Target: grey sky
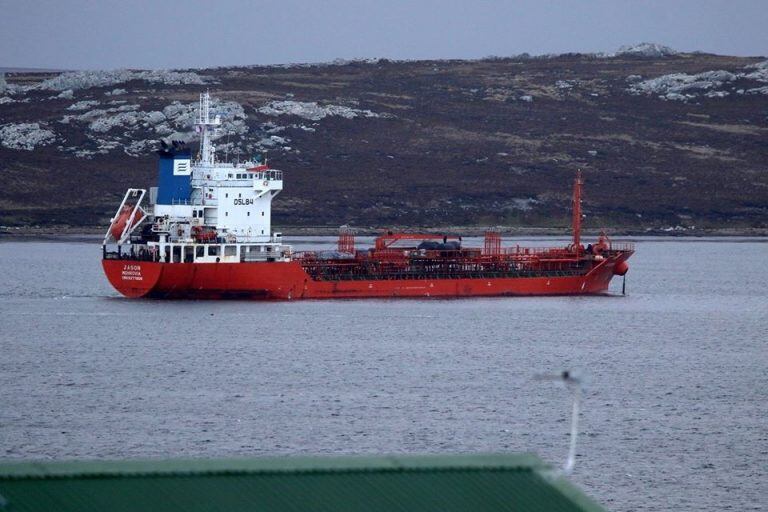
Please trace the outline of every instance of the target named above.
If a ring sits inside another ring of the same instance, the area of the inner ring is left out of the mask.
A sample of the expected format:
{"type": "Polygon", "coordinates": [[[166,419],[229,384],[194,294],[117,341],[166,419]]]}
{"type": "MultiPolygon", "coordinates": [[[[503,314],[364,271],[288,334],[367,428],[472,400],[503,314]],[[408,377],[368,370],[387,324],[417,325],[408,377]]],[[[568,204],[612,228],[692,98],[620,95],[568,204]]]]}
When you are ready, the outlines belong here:
{"type": "Polygon", "coordinates": [[[648,1],[597,0],[587,1],[467,1],[269,0],[113,1],[69,0],[0,0],[0,67],[30,67],[84,69],[132,67],[139,68],[190,67],[329,61],[336,58],[383,57],[399,59],[440,58],[476,58],[490,55],[612,51],[622,45],[646,41],[664,44],[679,50],[698,50],[729,55],[764,55],[768,53],[768,2],[764,0],[682,0],[648,1]]]}

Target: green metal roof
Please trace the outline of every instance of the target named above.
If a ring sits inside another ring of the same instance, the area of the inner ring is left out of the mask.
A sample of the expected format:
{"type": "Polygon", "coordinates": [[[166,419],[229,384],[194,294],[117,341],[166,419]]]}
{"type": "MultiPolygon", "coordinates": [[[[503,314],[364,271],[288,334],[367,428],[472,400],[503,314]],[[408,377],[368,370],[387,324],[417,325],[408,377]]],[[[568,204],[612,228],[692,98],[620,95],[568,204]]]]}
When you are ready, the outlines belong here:
{"type": "Polygon", "coordinates": [[[556,476],[534,455],[505,455],[346,457],[316,458],[292,457],[254,459],[91,462],[0,463],[0,510],[12,512],[55,511],[59,512],[154,511],[319,511],[492,511],[602,511],[600,507],[563,479],[556,476]]]}

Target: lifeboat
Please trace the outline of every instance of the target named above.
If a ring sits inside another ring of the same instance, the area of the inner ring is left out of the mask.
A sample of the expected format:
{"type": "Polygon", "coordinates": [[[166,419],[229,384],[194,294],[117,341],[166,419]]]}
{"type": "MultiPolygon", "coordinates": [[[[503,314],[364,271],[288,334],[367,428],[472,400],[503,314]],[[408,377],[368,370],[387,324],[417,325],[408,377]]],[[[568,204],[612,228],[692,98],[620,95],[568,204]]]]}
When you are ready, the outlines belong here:
{"type": "MultiPolygon", "coordinates": [[[[125,204],[113,221],[110,231],[115,240],[119,240],[125,231],[135,207],[136,206],[125,204]]],[[[136,213],[132,222],[131,227],[135,226],[143,219],[144,215],[142,211],[138,210],[136,213]]]]}

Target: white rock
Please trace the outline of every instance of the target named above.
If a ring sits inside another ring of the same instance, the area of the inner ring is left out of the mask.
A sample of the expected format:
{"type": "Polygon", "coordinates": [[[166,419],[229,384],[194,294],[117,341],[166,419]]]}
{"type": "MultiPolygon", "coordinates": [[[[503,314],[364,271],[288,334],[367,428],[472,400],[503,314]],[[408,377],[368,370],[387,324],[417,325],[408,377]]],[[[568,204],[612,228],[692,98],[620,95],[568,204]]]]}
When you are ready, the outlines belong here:
{"type": "Polygon", "coordinates": [[[138,140],[130,143],[123,148],[124,152],[130,156],[141,156],[147,154],[153,150],[156,146],[157,142],[153,140],[138,140]]]}
{"type": "Polygon", "coordinates": [[[0,127],[0,143],[4,146],[11,149],[31,151],[38,146],[42,146],[50,144],[55,141],[56,137],[54,132],[43,128],[37,123],[19,123],[17,124],[7,124],[0,127]]]}
{"type": "Polygon", "coordinates": [[[167,123],[163,123],[158,125],[155,127],[155,132],[159,135],[163,136],[167,136],[173,133],[174,131],[173,129],[169,127],[167,123]]]}
{"type": "Polygon", "coordinates": [[[520,100],[526,102],[531,102],[533,101],[533,97],[530,95],[524,95],[520,97],[520,100]]]}
{"type": "Polygon", "coordinates": [[[152,125],[157,125],[165,121],[166,119],[165,115],[161,112],[157,111],[153,111],[147,113],[145,117],[146,122],[152,125]]]}
{"type": "Polygon", "coordinates": [[[129,130],[138,123],[142,116],[135,112],[125,112],[110,116],[100,117],[89,124],[89,129],[94,132],[103,133],[107,132],[112,129],[118,127],[125,128],[129,130]]]}
{"type": "Polygon", "coordinates": [[[664,96],[661,97],[668,100],[679,101],[686,101],[689,97],[685,95],[677,93],[669,93],[664,96]]]}
{"type": "MultiPolygon", "coordinates": [[[[768,60],[746,66],[745,69],[753,69],[755,71],[734,73],[722,70],[709,71],[693,75],[682,73],[670,74],[638,82],[630,79],[636,75],[632,75],[626,79],[633,82],[627,90],[633,94],[639,94],[658,95],[663,98],[676,100],[694,98],[700,93],[709,98],[722,98],[728,96],[731,91],[717,90],[732,82],[742,79],[754,80],[760,82],[768,82],[768,60]]],[[[745,90],[740,88],[734,92],[737,94],[744,94],[745,90]]],[[[759,90],[763,88],[754,88],[747,91],[759,90]]]]}
{"type": "MultiPolygon", "coordinates": [[[[160,111],[141,112],[139,104],[126,104],[109,108],[104,107],[72,115],[63,116],[62,123],[87,123],[86,134],[95,147],[90,146],[65,149],[80,158],[91,158],[95,155],[108,153],[122,149],[127,155],[136,157],[147,153],[155,144],[158,137],[191,142],[199,138],[196,132],[192,129],[196,119],[197,102],[186,104],[174,102],[160,111]],[[126,137],[132,142],[124,142],[126,137]],[[150,132],[149,137],[145,133],[150,132]]],[[[222,117],[222,126],[214,138],[220,142],[215,145],[221,150],[228,149],[233,153],[241,150],[240,146],[249,144],[244,137],[248,130],[246,123],[247,116],[242,106],[238,102],[212,100],[212,111],[222,117]],[[222,137],[227,137],[227,143],[221,143],[222,137]]],[[[258,147],[280,146],[286,143],[289,139],[277,136],[275,141],[267,139],[269,143],[258,147]]],[[[71,110],[87,109],[97,102],[81,102],[70,107],[71,110]]],[[[279,131],[285,128],[274,125],[268,126],[279,131]]]]}
{"type": "Polygon", "coordinates": [[[203,85],[212,81],[211,77],[204,77],[192,72],[181,72],[165,70],[137,71],[126,70],[110,70],[66,72],[28,88],[30,90],[34,89],[63,91],[68,89],[79,90],[94,87],[104,87],[141,79],[150,83],[159,83],[167,85],[203,85]]]}
{"type": "Polygon", "coordinates": [[[107,115],[108,111],[104,109],[95,109],[76,116],[71,117],[75,120],[83,122],[90,122],[100,117],[107,115]]]}
{"type": "Polygon", "coordinates": [[[70,89],[68,89],[63,91],[57,95],[57,98],[68,99],[72,99],[73,97],[73,91],[70,89]]]}
{"type": "Polygon", "coordinates": [[[67,110],[75,111],[82,110],[86,110],[90,108],[99,104],[99,101],[93,100],[83,100],[85,101],[80,101],[73,104],[68,107],[67,110]]]}
{"type": "Polygon", "coordinates": [[[654,43],[649,43],[646,42],[634,45],[627,45],[620,47],[618,51],[613,55],[618,56],[627,56],[650,57],[664,57],[678,54],[678,52],[669,47],[654,43]]]}
{"type": "Polygon", "coordinates": [[[653,94],[658,95],[681,94],[692,91],[715,89],[720,87],[727,83],[737,79],[738,75],[721,70],[700,73],[695,75],[691,75],[683,73],[677,73],[665,75],[655,78],[633,83],[630,86],[628,90],[635,94],[653,94]]]}
{"type": "Polygon", "coordinates": [[[744,74],[744,77],[762,82],[768,82],[768,60],[758,63],[749,65],[744,68],[751,69],[755,69],[756,71],[744,74]]]}
{"type": "Polygon", "coordinates": [[[351,119],[358,117],[374,118],[387,117],[392,117],[388,114],[380,114],[367,110],[356,109],[344,106],[332,105],[328,105],[322,106],[315,102],[300,102],[287,100],[285,101],[274,101],[264,106],[257,109],[258,112],[264,114],[272,116],[291,115],[314,121],[318,121],[330,116],[336,116],[351,119]]]}

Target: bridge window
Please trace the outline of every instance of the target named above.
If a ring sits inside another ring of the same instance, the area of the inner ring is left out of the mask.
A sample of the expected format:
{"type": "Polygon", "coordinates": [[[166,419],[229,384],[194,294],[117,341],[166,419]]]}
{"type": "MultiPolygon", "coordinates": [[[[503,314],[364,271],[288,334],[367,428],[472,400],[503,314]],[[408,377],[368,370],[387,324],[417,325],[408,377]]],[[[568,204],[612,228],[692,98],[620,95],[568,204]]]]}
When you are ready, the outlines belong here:
{"type": "Polygon", "coordinates": [[[219,254],[219,246],[209,246],[208,249],[208,255],[211,256],[218,256],[219,254]]]}
{"type": "Polygon", "coordinates": [[[203,246],[197,246],[196,249],[196,255],[195,253],[196,258],[200,258],[204,257],[205,247],[203,246]]]}
{"type": "Polygon", "coordinates": [[[226,245],[224,251],[224,256],[235,256],[237,252],[237,247],[232,245],[226,245]]]}

